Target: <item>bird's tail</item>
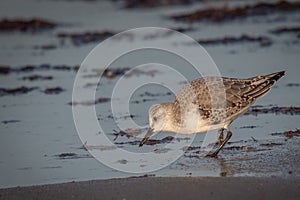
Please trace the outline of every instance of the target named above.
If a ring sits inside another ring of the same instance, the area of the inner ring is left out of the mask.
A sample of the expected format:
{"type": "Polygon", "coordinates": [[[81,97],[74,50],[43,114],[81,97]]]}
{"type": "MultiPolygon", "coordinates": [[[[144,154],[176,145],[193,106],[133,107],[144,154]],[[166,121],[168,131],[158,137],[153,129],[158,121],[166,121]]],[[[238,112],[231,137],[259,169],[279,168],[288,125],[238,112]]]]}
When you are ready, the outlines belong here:
{"type": "Polygon", "coordinates": [[[262,96],[268,92],[276,81],[280,79],[285,73],[285,71],[279,71],[281,72],[277,72],[267,75],[254,77],[248,79],[251,83],[252,89],[245,94],[243,95],[250,96],[255,99],[262,96]]]}
{"type": "Polygon", "coordinates": [[[285,71],[279,71],[281,72],[277,72],[267,75],[261,77],[263,77],[270,80],[276,81],[280,79],[281,77],[285,75],[285,71]]]}

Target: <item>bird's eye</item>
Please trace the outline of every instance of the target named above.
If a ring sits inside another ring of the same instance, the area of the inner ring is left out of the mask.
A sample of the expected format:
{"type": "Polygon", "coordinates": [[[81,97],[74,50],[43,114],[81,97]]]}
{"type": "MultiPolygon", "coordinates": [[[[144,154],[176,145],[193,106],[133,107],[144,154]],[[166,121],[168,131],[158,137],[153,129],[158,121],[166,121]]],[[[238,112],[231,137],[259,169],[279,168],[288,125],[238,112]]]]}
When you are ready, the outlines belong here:
{"type": "Polygon", "coordinates": [[[156,121],[157,121],[157,117],[153,117],[153,120],[156,121]]]}

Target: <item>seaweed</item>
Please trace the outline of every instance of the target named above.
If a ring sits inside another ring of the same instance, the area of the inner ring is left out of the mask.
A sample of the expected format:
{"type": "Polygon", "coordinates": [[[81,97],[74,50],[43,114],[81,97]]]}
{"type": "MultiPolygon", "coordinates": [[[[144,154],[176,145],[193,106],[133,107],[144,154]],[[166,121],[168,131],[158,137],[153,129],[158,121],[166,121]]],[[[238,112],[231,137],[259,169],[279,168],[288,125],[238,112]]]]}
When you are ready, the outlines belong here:
{"type": "Polygon", "coordinates": [[[37,89],[38,89],[37,87],[33,87],[19,86],[21,87],[11,88],[0,88],[0,97],[3,96],[8,95],[12,95],[25,94],[37,89]]]}
{"type": "Polygon", "coordinates": [[[239,19],[244,19],[248,17],[257,16],[263,16],[271,14],[277,12],[287,12],[298,11],[300,8],[300,1],[293,2],[283,1],[279,1],[277,2],[263,2],[252,5],[248,5],[239,7],[231,8],[226,6],[218,8],[214,7],[211,7],[184,14],[180,14],[171,16],[172,19],[180,21],[188,21],[190,22],[197,21],[224,22],[239,19]]]}
{"type": "Polygon", "coordinates": [[[19,19],[4,19],[1,21],[0,22],[0,31],[15,31],[30,32],[28,31],[34,32],[48,30],[55,28],[57,25],[56,23],[45,20],[43,20],[38,18],[34,18],[29,20],[19,19]]]}
{"type": "Polygon", "coordinates": [[[260,46],[264,47],[266,46],[270,46],[272,43],[271,39],[265,36],[251,36],[244,34],[240,36],[226,36],[222,38],[208,39],[202,39],[197,41],[199,44],[204,45],[225,45],[238,43],[251,42],[256,42],[260,44],[260,46]]]}

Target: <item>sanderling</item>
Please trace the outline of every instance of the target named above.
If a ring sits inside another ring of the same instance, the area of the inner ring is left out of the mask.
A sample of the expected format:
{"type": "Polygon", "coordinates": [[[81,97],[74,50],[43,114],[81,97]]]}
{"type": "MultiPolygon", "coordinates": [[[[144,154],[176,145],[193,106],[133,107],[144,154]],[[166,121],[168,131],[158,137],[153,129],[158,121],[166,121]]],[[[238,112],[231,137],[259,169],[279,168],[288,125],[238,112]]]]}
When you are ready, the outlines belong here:
{"type": "Polygon", "coordinates": [[[142,146],[154,132],[171,132],[187,134],[206,132],[209,130],[219,129],[218,142],[218,148],[213,152],[209,152],[206,156],[215,157],[232,136],[229,126],[236,118],[246,112],[249,107],[254,103],[256,99],[266,94],[271,88],[274,83],[284,75],[285,71],[282,71],[262,76],[258,76],[246,79],[229,78],[223,77],[206,77],[194,80],[188,83],[181,88],[176,95],[173,103],[161,103],[154,106],[149,113],[149,122],[150,128],[138,146],[142,146]],[[225,129],[227,133],[224,140],[223,133],[225,129]]]}

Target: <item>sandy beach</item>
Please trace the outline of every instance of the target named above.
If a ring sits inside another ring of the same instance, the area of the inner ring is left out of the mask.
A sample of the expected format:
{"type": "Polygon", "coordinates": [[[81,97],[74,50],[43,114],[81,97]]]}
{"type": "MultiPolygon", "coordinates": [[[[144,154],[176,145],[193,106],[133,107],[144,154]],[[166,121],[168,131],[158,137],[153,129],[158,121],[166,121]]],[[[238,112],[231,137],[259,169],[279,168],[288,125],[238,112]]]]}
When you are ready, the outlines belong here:
{"type": "Polygon", "coordinates": [[[297,199],[300,194],[300,180],[291,178],[286,179],[282,178],[234,177],[143,177],[139,178],[132,178],[88,181],[46,185],[25,187],[20,187],[0,189],[0,199],[287,199],[297,199]]]}

